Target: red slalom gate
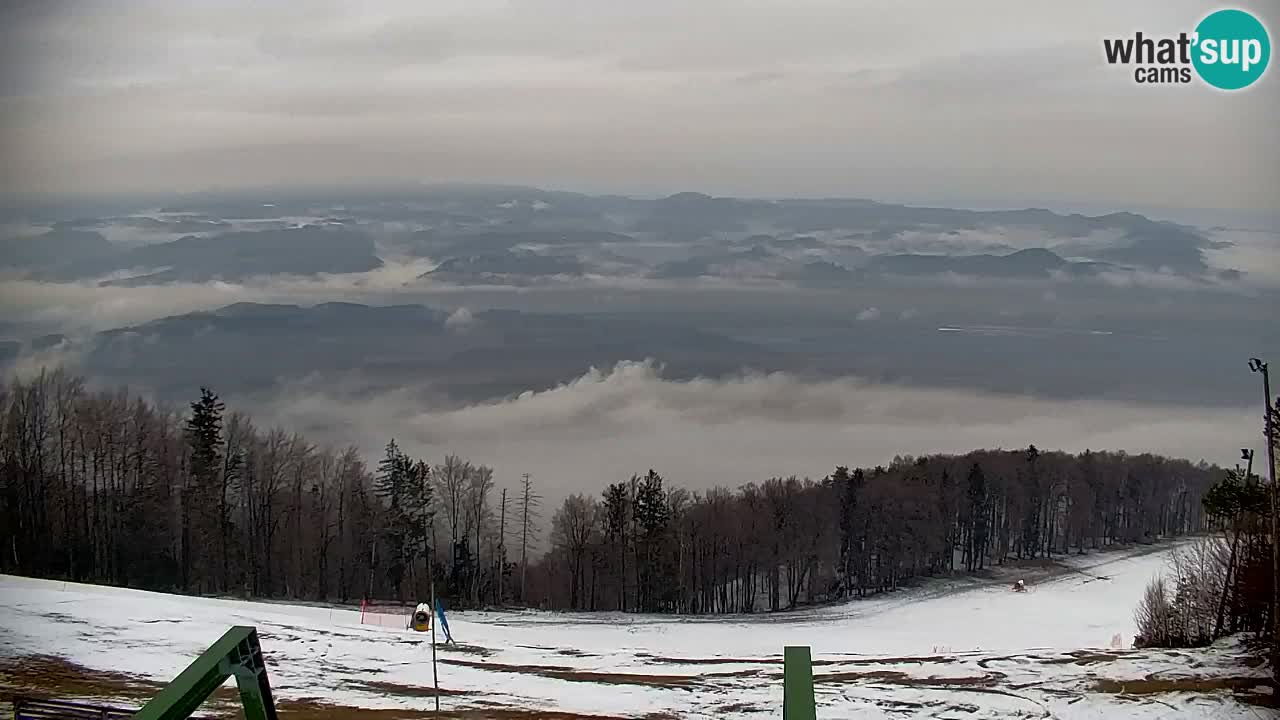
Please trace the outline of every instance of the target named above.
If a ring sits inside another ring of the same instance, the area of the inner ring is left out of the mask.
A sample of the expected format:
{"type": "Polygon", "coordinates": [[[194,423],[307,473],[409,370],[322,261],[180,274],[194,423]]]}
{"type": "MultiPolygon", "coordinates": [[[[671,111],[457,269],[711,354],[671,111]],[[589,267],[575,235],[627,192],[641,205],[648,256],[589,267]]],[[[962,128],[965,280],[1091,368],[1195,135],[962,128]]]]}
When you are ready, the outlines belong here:
{"type": "Polygon", "coordinates": [[[413,606],[395,604],[381,605],[362,598],[360,624],[400,629],[408,628],[413,611],[413,606]]]}

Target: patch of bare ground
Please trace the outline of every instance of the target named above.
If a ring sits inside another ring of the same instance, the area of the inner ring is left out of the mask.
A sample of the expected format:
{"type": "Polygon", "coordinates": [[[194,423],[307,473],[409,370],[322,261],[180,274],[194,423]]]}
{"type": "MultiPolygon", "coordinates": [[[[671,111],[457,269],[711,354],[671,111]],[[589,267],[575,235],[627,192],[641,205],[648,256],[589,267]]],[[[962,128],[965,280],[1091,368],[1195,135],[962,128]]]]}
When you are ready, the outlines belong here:
{"type": "Polygon", "coordinates": [[[517,665],[448,659],[440,661],[449,664],[490,671],[537,675],[548,678],[574,682],[586,682],[600,684],[627,685],[673,688],[689,688],[695,686],[700,679],[711,677],[742,677],[756,674],[754,670],[709,674],[700,676],[664,675],[633,673],[614,673],[593,671],[563,666],[529,665],[517,665]]]}
{"type": "Polygon", "coordinates": [[[628,720],[615,716],[588,715],[556,711],[506,707],[465,708],[449,709],[443,707],[441,711],[392,708],[370,709],[331,704],[309,700],[295,701],[277,701],[277,714],[280,720],[628,720]]]}
{"type": "Polygon", "coordinates": [[[1080,666],[1104,663],[1109,663],[1133,655],[1136,651],[1116,650],[1103,652],[1086,650],[1080,650],[1067,653],[1065,657],[1044,658],[1037,660],[1041,664],[1048,665],[1069,664],[1082,665],[1080,666]]]}
{"type": "MultiPolygon", "coordinates": [[[[936,663],[955,663],[955,657],[936,655],[930,656],[898,657],[855,657],[847,659],[821,658],[812,660],[812,666],[817,667],[844,665],[890,665],[936,663]]],[[[641,654],[648,662],[659,664],[692,665],[742,664],[755,665],[783,665],[783,658],[679,658],[641,654]]]]}
{"type": "Polygon", "coordinates": [[[1119,694],[1140,695],[1180,692],[1210,692],[1226,690],[1250,689],[1271,684],[1266,678],[1252,677],[1159,678],[1148,676],[1141,679],[1118,680],[1102,678],[1096,681],[1093,688],[1096,692],[1119,694]]]}
{"type": "Polygon", "coordinates": [[[1126,680],[1098,679],[1091,688],[1096,692],[1132,697],[1184,692],[1198,693],[1231,692],[1237,700],[1253,705],[1272,708],[1280,707],[1280,698],[1277,698],[1276,687],[1273,681],[1267,678],[1234,676],[1197,678],[1193,677],[1173,678],[1160,678],[1149,675],[1145,678],[1126,680]]]}
{"type": "Polygon", "coordinates": [[[813,665],[876,665],[893,664],[891,665],[934,663],[951,663],[955,661],[953,657],[938,655],[930,656],[900,657],[879,657],[861,658],[846,660],[831,660],[815,661],[813,665]]]}
{"type": "MultiPolygon", "coordinates": [[[[0,657],[0,702],[10,707],[15,696],[98,701],[108,699],[121,705],[140,706],[161,690],[164,684],[117,672],[92,670],[58,657],[49,656],[0,657]]],[[[615,716],[584,714],[506,706],[490,703],[485,707],[443,709],[439,714],[429,710],[403,709],[371,709],[332,704],[314,698],[294,699],[276,698],[277,715],[283,720],[630,720],[615,716]]],[[[224,685],[201,708],[200,715],[216,718],[237,718],[241,716],[238,693],[234,685],[224,685]]],[[[431,697],[434,689],[377,681],[347,681],[364,690],[421,699],[431,697]]],[[[441,688],[441,696],[454,697],[471,693],[441,688]]],[[[643,720],[670,720],[663,716],[656,715],[643,720]]]]}
{"type": "MultiPolygon", "coordinates": [[[[106,699],[127,704],[143,705],[162,689],[164,684],[118,672],[93,670],[59,657],[42,655],[0,658],[0,694],[10,703],[16,695],[34,698],[72,700],[81,699],[99,700],[106,699]]],[[[239,696],[234,684],[218,688],[202,708],[219,714],[239,705],[239,696]]]]}
{"type": "Polygon", "coordinates": [[[638,685],[655,687],[678,688],[687,688],[695,684],[696,678],[684,676],[672,676],[626,673],[612,673],[575,670],[571,671],[559,671],[540,673],[545,677],[574,682],[586,682],[598,684],[627,685],[638,685]]]}
{"type": "Polygon", "coordinates": [[[472,695],[471,691],[455,690],[451,689],[409,685],[383,681],[345,680],[344,684],[352,688],[382,693],[386,695],[392,695],[408,697],[435,697],[438,693],[440,697],[472,695]]]}
{"type": "Polygon", "coordinates": [[[865,672],[843,672],[815,675],[813,679],[815,684],[824,683],[875,682],[918,687],[955,687],[978,688],[992,687],[1004,678],[998,674],[978,676],[946,677],[914,677],[902,672],[886,670],[865,672]]]}
{"type": "MultiPolygon", "coordinates": [[[[755,658],[726,658],[722,657],[710,658],[681,658],[657,656],[641,653],[636,657],[642,657],[648,662],[656,664],[691,665],[747,664],[756,665],[782,665],[782,658],[769,658],[765,659],[755,658]]],[[[815,666],[823,661],[814,661],[815,666]]]]}
{"type": "Polygon", "coordinates": [[[454,643],[448,644],[437,644],[437,650],[441,653],[457,653],[482,656],[480,657],[487,657],[496,653],[491,649],[480,646],[454,643]]]}

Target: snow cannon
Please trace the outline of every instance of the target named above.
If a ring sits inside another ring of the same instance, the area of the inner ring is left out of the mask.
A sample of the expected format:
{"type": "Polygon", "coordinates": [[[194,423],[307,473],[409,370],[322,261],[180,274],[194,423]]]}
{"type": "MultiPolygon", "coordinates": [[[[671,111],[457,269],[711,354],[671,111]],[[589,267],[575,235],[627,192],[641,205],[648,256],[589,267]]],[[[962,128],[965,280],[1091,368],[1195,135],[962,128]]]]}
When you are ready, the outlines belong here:
{"type": "Polygon", "coordinates": [[[410,619],[410,626],[412,630],[419,632],[430,632],[431,626],[433,611],[429,603],[419,603],[416,607],[410,619]]]}

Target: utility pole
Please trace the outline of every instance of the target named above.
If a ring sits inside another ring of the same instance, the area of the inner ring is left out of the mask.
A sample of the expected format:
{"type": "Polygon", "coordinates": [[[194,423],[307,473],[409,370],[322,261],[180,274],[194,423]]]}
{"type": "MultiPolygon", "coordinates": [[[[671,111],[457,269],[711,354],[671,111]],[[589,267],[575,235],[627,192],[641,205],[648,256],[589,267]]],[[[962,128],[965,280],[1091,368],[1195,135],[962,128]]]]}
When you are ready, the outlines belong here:
{"type": "Polygon", "coordinates": [[[503,593],[505,562],[505,527],[506,511],[507,489],[503,488],[501,495],[500,528],[498,543],[498,551],[497,588],[498,592],[497,605],[501,607],[504,602],[504,593],[503,593]]]}
{"type": "Polygon", "coordinates": [[[521,579],[520,598],[522,605],[527,602],[526,588],[527,566],[527,544],[529,517],[531,484],[529,472],[522,475],[523,481],[523,495],[521,553],[521,579]]]}
{"type": "Polygon", "coordinates": [[[1250,358],[1249,363],[1250,371],[1262,373],[1264,390],[1265,434],[1268,478],[1271,484],[1271,530],[1273,565],[1273,582],[1270,603],[1271,618],[1273,625],[1273,652],[1272,657],[1273,677],[1280,681],[1280,607],[1277,603],[1276,595],[1280,588],[1280,519],[1277,512],[1280,505],[1280,493],[1276,483],[1274,449],[1275,442],[1272,401],[1269,379],[1268,364],[1256,358],[1250,358]]]}

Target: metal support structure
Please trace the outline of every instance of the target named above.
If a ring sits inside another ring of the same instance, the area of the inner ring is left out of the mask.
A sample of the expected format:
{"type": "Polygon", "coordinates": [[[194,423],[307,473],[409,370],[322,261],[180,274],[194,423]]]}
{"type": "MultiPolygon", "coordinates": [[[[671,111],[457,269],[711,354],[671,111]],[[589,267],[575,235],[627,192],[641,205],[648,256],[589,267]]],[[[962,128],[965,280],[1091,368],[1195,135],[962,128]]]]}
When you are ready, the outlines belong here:
{"type": "Polygon", "coordinates": [[[816,709],[811,654],[809,646],[789,646],[784,649],[784,703],[783,716],[784,720],[816,720],[816,709]]]}
{"type": "Polygon", "coordinates": [[[1269,364],[1256,358],[1251,358],[1249,362],[1250,371],[1262,373],[1263,378],[1264,400],[1264,421],[1268,477],[1270,484],[1272,552],[1273,565],[1272,594],[1270,605],[1271,620],[1273,625],[1272,652],[1273,677],[1280,681],[1280,602],[1276,597],[1280,592],[1280,487],[1277,486],[1274,448],[1276,444],[1271,391],[1269,381],[1269,364]]]}
{"type": "Polygon", "coordinates": [[[235,677],[239,690],[245,720],[277,720],[277,715],[264,661],[255,628],[248,626],[234,626],[134,715],[134,720],[185,720],[230,677],[235,677]]]}
{"type": "Polygon", "coordinates": [[[108,706],[101,706],[78,702],[19,696],[12,699],[14,720],[130,720],[137,710],[108,706]]]}

